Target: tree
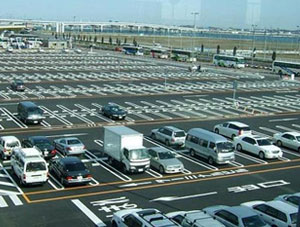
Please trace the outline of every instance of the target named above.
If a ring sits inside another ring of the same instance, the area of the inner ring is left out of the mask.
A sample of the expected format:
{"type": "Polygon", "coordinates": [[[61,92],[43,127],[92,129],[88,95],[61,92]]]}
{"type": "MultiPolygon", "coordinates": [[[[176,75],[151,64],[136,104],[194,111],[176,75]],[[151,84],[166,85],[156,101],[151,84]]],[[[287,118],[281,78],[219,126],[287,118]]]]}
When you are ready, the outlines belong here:
{"type": "Polygon", "coordinates": [[[116,44],[119,45],[119,40],[120,39],[116,38],[116,44]]]}
{"type": "Polygon", "coordinates": [[[204,51],[204,46],[205,45],[201,44],[201,53],[205,52],[204,51]]]}
{"type": "Polygon", "coordinates": [[[63,39],[65,39],[65,33],[63,33],[62,37],[63,35],[63,39]]]}
{"type": "Polygon", "coordinates": [[[275,61],[276,59],[276,51],[273,51],[272,56],[272,60],[275,61]]]}
{"type": "Polygon", "coordinates": [[[97,36],[95,36],[94,39],[94,43],[97,43],[97,36]]]}
{"type": "Polygon", "coordinates": [[[220,54],[220,45],[217,45],[217,54],[220,54]]]}
{"type": "Polygon", "coordinates": [[[55,39],[58,39],[58,36],[56,32],[55,35],[55,39]]]}
{"type": "Polygon", "coordinates": [[[233,51],[233,56],[236,56],[237,48],[238,47],[234,46],[233,51]]]}
{"type": "Polygon", "coordinates": [[[104,43],[104,37],[102,35],[101,42],[103,45],[104,43]]]}
{"type": "Polygon", "coordinates": [[[54,32],[52,32],[52,36],[54,36],[54,32]]]}
{"type": "Polygon", "coordinates": [[[136,39],[134,37],[133,41],[133,45],[136,46],[138,45],[136,39]]]}
{"type": "Polygon", "coordinates": [[[125,37],[124,40],[124,44],[128,43],[127,42],[127,37],[125,37]]]}
{"type": "Polygon", "coordinates": [[[112,45],[112,37],[110,35],[109,40],[109,44],[112,45]]]}

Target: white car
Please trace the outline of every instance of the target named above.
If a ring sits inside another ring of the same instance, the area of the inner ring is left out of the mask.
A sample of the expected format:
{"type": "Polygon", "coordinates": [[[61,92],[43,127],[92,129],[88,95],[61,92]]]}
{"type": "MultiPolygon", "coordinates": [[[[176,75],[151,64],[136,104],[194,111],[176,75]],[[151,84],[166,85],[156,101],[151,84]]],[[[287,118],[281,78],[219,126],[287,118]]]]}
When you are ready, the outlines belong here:
{"type": "Polygon", "coordinates": [[[214,128],[214,132],[222,135],[232,139],[237,136],[246,135],[251,135],[252,133],[252,132],[249,126],[243,123],[235,121],[231,121],[215,125],[214,128]]]}
{"type": "Polygon", "coordinates": [[[269,202],[261,201],[254,201],[243,203],[240,205],[252,208],[256,213],[262,217],[264,221],[272,226],[283,227],[296,227],[298,209],[295,207],[286,203],[281,201],[277,201],[273,200],[274,201],[267,201],[269,202]]]}
{"type": "Polygon", "coordinates": [[[208,214],[200,210],[194,210],[192,211],[180,211],[172,212],[165,215],[170,218],[174,221],[182,226],[187,227],[226,227],[208,214]]]}
{"type": "Polygon", "coordinates": [[[300,199],[300,192],[296,192],[298,193],[291,194],[287,194],[281,195],[275,198],[274,200],[277,200],[282,201],[291,205],[297,208],[299,207],[300,199]]]}
{"type": "Polygon", "coordinates": [[[276,133],[273,135],[273,139],[276,144],[280,147],[284,146],[297,151],[300,152],[300,133],[298,132],[285,132],[283,133],[276,133]]]}
{"type": "Polygon", "coordinates": [[[115,212],[113,215],[111,222],[112,223],[111,227],[131,227],[136,226],[151,227],[155,226],[156,227],[163,227],[167,226],[170,227],[174,227],[181,226],[176,223],[163,214],[158,210],[154,209],[145,209],[138,208],[134,209],[127,209],[115,212]]]}
{"type": "Polygon", "coordinates": [[[4,160],[11,156],[13,149],[17,148],[21,148],[21,144],[19,140],[14,136],[3,136],[1,137],[0,138],[0,157],[4,160]]]}
{"type": "Polygon", "coordinates": [[[246,151],[259,156],[260,159],[266,159],[264,158],[271,159],[278,158],[282,157],[283,154],[280,148],[274,145],[270,142],[268,138],[264,138],[256,135],[246,135],[244,136],[240,136],[235,138],[234,141],[234,145],[237,151],[246,151]]]}

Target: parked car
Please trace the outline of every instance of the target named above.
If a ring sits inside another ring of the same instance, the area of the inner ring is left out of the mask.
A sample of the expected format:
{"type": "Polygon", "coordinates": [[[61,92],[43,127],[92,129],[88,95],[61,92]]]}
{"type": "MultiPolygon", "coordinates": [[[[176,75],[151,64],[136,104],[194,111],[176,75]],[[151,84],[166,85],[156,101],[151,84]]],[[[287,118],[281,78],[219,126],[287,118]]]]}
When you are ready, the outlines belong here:
{"type": "Polygon", "coordinates": [[[275,133],[273,136],[273,138],[276,144],[280,147],[284,146],[297,151],[300,152],[300,133],[298,132],[285,132],[283,133],[275,133]]]}
{"type": "Polygon", "coordinates": [[[49,164],[49,170],[57,176],[59,180],[63,185],[80,184],[86,184],[90,182],[91,182],[92,176],[89,170],[88,169],[81,160],[77,157],[66,157],[62,158],[52,159],[49,164]]]}
{"type": "Polygon", "coordinates": [[[200,210],[195,210],[191,211],[180,211],[168,213],[165,215],[177,223],[184,227],[221,227],[225,226],[217,220],[206,213],[200,210]]]}
{"type": "Polygon", "coordinates": [[[243,123],[235,121],[230,121],[224,123],[215,125],[214,128],[214,132],[222,135],[232,139],[237,136],[253,134],[249,126],[243,123]]]}
{"type": "Polygon", "coordinates": [[[243,206],[233,206],[233,207],[221,205],[216,205],[218,206],[212,206],[204,209],[202,210],[215,218],[226,226],[231,227],[265,227],[269,226],[269,225],[265,223],[265,221],[261,218],[250,208],[243,206]]]}
{"type": "Polygon", "coordinates": [[[184,130],[177,128],[173,126],[164,126],[162,127],[157,129],[153,129],[151,132],[151,137],[152,139],[160,141],[164,143],[168,146],[174,145],[177,146],[183,146],[185,145],[185,141],[186,133],[184,130]]]}
{"type": "Polygon", "coordinates": [[[281,195],[275,198],[274,200],[277,200],[285,202],[298,208],[300,203],[300,192],[296,192],[298,193],[291,194],[287,194],[281,195]]]}
{"type": "Polygon", "coordinates": [[[0,138],[0,153],[2,160],[4,160],[11,156],[13,148],[21,148],[21,144],[19,140],[14,136],[3,136],[1,137],[0,138]]]}
{"type": "Polygon", "coordinates": [[[113,215],[111,222],[112,222],[112,227],[133,227],[137,226],[150,227],[156,226],[154,227],[176,227],[180,226],[180,225],[176,223],[160,212],[159,210],[155,209],[145,209],[138,208],[134,209],[127,209],[115,212],[113,215]]]}
{"type": "Polygon", "coordinates": [[[38,124],[42,122],[45,118],[43,115],[43,110],[36,105],[35,103],[28,101],[23,101],[19,103],[17,107],[18,115],[21,121],[22,121],[26,124],[38,124]]]}
{"type": "Polygon", "coordinates": [[[12,81],[11,86],[10,84],[11,90],[18,91],[24,91],[25,89],[24,82],[22,80],[19,79],[12,81]]]}
{"type": "Polygon", "coordinates": [[[234,141],[234,145],[237,151],[246,151],[259,156],[259,158],[263,159],[267,158],[268,159],[278,158],[282,157],[283,154],[280,148],[272,144],[268,138],[261,137],[256,135],[247,135],[243,136],[235,137],[234,141]]]}
{"type": "Polygon", "coordinates": [[[45,159],[48,160],[56,156],[56,152],[57,152],[52,144],[48,138],[44,136],[31,136],[27,138],[22,140],[21,145],[22,143],[22,147],[27,148],[32,148],[32,147],[36,148],[45,159]]]}
{"type": "Polygon", "coordinates": [[[127,112],[119,106],[118,105],[109,103],[109,104],[102,106],[101,111],[102,114],[107,117],[113,119],[120,119],[124,120],[126,118],[127,112]]]}
{"type": "Polygon", "coordinates": [[[75,137],[68,137],[66,138],[62,138],[54,140],[54,145],[55,149],[59,151],[64,155],[80,155],[85,153],[86,149],[85,145],[77,138],[75,137]]]}
{"type": "Polygon", "coordinates": [[[154,147],[147,150],[150,157],[150,166],[153,168],[158,169],[160,173],[178,173],[183,171],[184,167],[183,163],[175,157],[175,155],[170,151],[162,147],[154,147]]]}
{"type": "Polygon", "coordinates": [[[263,218],[265,222],[269,223],[271,226],[284,227],[296,227],[298,209],[295,207],[284,202],[280,201],[274,201],[269,201],[268,202],[262,201],[254,201],[243,203],[240,205],[252,208],[255,212],[263,218]]]}

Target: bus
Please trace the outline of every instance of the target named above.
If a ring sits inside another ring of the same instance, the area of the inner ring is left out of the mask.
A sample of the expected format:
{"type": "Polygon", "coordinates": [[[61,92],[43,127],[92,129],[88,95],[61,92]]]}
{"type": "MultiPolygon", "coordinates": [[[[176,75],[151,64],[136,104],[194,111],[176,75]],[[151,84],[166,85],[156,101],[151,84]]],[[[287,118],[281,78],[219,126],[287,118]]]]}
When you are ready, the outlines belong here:
{"type": "Polygon", "coordinates": [[[195,62],[197,61],[196,57],[196,53],[194,51],[178,49],[173,49],[171,52],[171,58],[177,61],[191,62],[195,62]]]}
{"type": "Polygon", "coordinates": [[[221,55],[217,54],[213,56],[213,64],[219,66],[227,67],[238,68],[245,68],[245,61],[244,57],[233,56],[227,55],[221,55]]]}
{"type": "Polygon", "coordinates": [[[141,55],[139,56],[143,55],[143,48],[139,46],[127,45],[122,47],[125,54],[132,55],[141,55]]]}
{"type": "Polygon", "coordinates": [[[153,58],[158,57],[156,58],[164,59],[168,59],[169,56],[168,51],[167,49],[155,48],[157,49],[151,49],[150,51],[153,58]]]}
{"type": "Polygon", "coordinates": [[[300,76],[300,62],[298,63],[294,62],[278,61],[274,60],[272,64],[272,71],[274,72],[282,75],[283,74],[290,75],[294,74],[296,76],[300,76]]]}

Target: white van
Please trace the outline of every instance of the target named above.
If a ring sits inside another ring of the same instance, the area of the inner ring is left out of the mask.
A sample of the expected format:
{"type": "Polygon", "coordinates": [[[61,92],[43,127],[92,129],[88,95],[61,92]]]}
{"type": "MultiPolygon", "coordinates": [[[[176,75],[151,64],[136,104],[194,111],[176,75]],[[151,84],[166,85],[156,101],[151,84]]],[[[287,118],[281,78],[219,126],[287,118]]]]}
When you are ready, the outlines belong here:
{"type": "Polygon", "coordinates": [[[1,137],[0,138],[0,155],[3,160],[4,160],[11,156],[13,148],[21,148],[21,144],[19,140],[14,136],[3,136],[1,137]]]}
{"type": "Polygon", "coordinates": [[[18,149],[14,149],[12,153],[11,160],[12,169],[14,173],[15,173],[19,180],[20,185],[35,184],[42,184],[48,181],[48,169],[46,161],[41,157],[39,152],[37,149],[33,148],[20,148],[18,149]]]}
{"type": "Polygon", "coordinates": [[[218,164],[225,164],[235,160],[234,148],[233,144],[224,137],[215,133],[199,128],[191,128],[188,132],[186,139],[186,148],[189,149],[191,156],[195,156],[197,155],[207,159],[209,164],[217,163],[218,164]]]}

